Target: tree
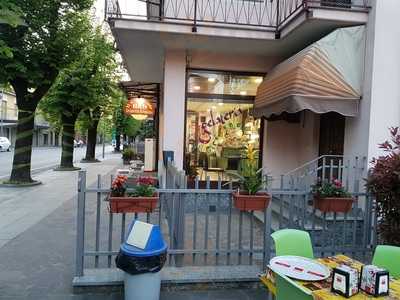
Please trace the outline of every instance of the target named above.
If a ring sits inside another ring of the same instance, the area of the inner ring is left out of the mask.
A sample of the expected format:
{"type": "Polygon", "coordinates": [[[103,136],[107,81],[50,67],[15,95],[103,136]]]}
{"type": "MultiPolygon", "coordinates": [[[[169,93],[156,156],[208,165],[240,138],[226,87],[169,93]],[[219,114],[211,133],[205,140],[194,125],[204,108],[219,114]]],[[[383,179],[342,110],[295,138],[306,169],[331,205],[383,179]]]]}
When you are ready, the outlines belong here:
{"type": "Polygon", "coordinates": [[[101,32],[100,28],[97,28],[88,30],[86,38],[86,45],[82,51],[78,59],[60,73],[57,80],[42,103],[40,107],[49,114],[58,117],[63,129],[63,136],[62,151],[60,169],[73,169],[73,146],[75,130],[75,124],[79,115],[86,122],[88,131],[88,140],[86,160],[95,160],[94,156],[97,132],[97,126],[101,115],[115,93],[117,76],[115,71],[117,67],[115,60],[114,49],[112,43],[108,41],[105,35],[101,32]]]}
{"type": "Polygon", "coordinates": [[[154,124],[154,120],[148,119],[143,121],[142,122],[141,127],[139,133],[139,135],[141,138],[143,140],[147,138],[154,138],[155,136],[154,124]]]}
{"type": "Polygon", "coordinates": [[[13,183],[33,183],[31,176],[31,158],[35,111],[39,102],[46,94],[63,68],[71,64],[80,53],[79,49],[83,47],[86,42],[81,38],[87,29],[85,25],[86,16],[82,12],[89,9],[92,4],[92,0],[12,0],[12,11],[18,10],[24,22],[22,26],[13,26],[6,22],[0,23],[0,49],[8,49],[0,57],[0,83],[10,83],[15,91],[18,109],[17,135],[11,175],[9,181],[13,183]]]}
{"type": "Polygon", "coordinates": [[[122,133],[129,137],[132,137],[134,140],[140,133],[140,132],[142,125],[143,122],[135,119],[133,117],[125,115],[124,118],[124,122],[123,129],[122,133]]]}
{"type": "Polygon", "coordinates": [[[87,133],[87,143],[86,154],[84,160],[84,161],[89,162],[91,162],[96,161],[95,152],[97,135],[97,131],[98,125],[101,117],[102,111],[102,106],[98,106],[92,110],[87,110],[85,114],[88,120],[87,133]]]}

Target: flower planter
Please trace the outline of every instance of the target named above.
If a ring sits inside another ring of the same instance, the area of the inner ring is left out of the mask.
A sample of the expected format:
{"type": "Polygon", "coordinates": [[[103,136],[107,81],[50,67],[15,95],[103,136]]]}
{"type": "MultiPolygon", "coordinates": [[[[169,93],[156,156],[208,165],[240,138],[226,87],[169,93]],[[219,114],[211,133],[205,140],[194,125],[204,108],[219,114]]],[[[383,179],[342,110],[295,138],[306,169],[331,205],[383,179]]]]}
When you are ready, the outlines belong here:
{"type": "Polygon", "coordinates": [[[110,212],[113,213],[150,213],[154,211],[158,204],[159,197],[157,193],[150,197],[129,197],[125,196],[121,197],[109,197],[110,205],[110,212]]]}
{"type": "Polygon", "coordinates": [[[271,200],[271,195],[267,193],[258,193],[255,195],[250,195],[244,192],[235,192],[231,195],[233,195],[234,203],[235,208],[239,209],[241,211],[264,211],[268,206],[271,200]]]}
{"type": "Polygon", "coordinates": [[[345,213],[349,212],[352,208],[352,205],[355,200],[354,198],[346,198],[328,197],[324,197],[314,196],[314,207],[322,212],[326,213],[330,212],[339,213],[345,213]]]}

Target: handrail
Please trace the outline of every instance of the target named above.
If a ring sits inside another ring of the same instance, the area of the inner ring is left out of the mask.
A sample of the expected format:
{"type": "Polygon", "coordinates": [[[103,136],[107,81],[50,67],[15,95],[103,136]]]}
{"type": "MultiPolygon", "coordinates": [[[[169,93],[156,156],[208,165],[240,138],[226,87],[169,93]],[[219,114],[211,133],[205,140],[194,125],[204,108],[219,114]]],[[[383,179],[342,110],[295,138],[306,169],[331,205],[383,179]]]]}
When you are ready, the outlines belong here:
{"type": "Polygon", "coordinates": [[[197,26],[208,23],[219,24],[226,24],[230,26],[250,26],[264,28],[270,30],[274,30],[278,39],[283,27],[293,20],[299,14],[312,8],[325,9],[334,9],[356,11],[368,11],[371,7],[366,0],[353,1],[335,0],[271,0],[247,2],[241,1],[234,5],[228,0],[165,0],[157,2],[153,0],[139,0],[147,5],[146,11],[139,15],[130,12],[134,7],[125,6],[122,11],[118,0],[105,0],[105,19],[146,17],[149,20],[162,22],[167,20],[186,21],[192,24],[192,32],[196,32],[197,26]],[[148,15],[151,10],[151,6],[159,6],[158,15],[148,15]]]}
{"type": "Polygon", "coordinates": [[[324,158],[344,158],[347,156],[341,155],[322,155],[312,160],[307,162],[292,170],[282,175],[285,176],[290,176],[290,175],[295,173],[300,170],[303,169],[308,166],[314,164],[312,163],[318,162],[318,161],[323,159],[324,158]]]}

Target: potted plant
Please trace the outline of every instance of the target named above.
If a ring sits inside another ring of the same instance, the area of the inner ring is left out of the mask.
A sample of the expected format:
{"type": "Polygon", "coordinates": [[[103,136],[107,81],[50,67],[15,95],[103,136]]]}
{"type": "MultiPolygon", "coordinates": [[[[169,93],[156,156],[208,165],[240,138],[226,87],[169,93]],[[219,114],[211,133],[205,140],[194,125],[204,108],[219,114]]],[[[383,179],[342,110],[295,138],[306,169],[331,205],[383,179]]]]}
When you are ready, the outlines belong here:
{"type": "Polygon", "coordinates": [[[350,211],[355,200],[351,196],[344,188],[341,181],[336,179],[331,182],[327,181],[320,181],[315,185],[313,187],[314,202],[314,207],[324,213],[330,212],[339,213],[346,213],[350,211]]]}
{"type": "Polygon", "coordinates": [[[263,188],[265,182],[263,182],[261,173],[262,169],[255,171],[253,168],[254,171],[246,170],[246,176],[235,174],[234,176],[238,177],[240,182],[241,189],[239,189],[232,194],[234,201],[234,207],[242,211],[264,211],[268,206],[271,200],[271,195],[266,192],[260,192],[263,188]]]}
{"type": "Polygon", "coordinates": [[[110,202],[110,211],[113,213],[137,213],[144,212],[149,213],[154,211],[157,206],[159,197],[157,192],[155,188],[156,181],[151,177],[139,177],[137,180],[137,185],[134,187],[133,192],[126,193],[126,186],[127,176],[117,176],[117,178],[113,181],[111,189],[110,202]]]}
{"type": "Polygon", "coordinates": [[[130,161],[134,159],[136,155],[134,149],[130,148],[124,148],[122,155],[123,163],[126,165],[130,164],[130,161]]]}

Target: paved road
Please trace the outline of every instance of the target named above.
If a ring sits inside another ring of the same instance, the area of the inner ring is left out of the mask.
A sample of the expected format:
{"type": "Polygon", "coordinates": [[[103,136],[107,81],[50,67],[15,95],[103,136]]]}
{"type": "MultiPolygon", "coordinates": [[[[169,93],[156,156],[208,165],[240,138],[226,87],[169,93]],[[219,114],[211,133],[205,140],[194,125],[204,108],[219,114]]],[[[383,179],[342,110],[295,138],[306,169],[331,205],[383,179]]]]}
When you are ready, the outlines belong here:
{"type": "MultiPolygon", "coordinates": [[[[32,157],[32,168],[33,172],[43,169],[50,168],[55,166],[59,164],[60,159],[61,155],[61,147],[40,147],[38,148],[33,148],[32,157]]],[[[12,167],[13,151],[9,152],[0,152],[0,179],[4,179],[10,175],[11,169],[12,167]]],[[[86,146],[81,148],[75,148],[74,157],[74,161],[77,162],[81,160],[85,156],[86,150],[86,146]]],[[[96,147],[96,154],[97,158],[101,159],[102,151],[102,146],[100,145],[96,147]]],[[[106,146],[106,153],[111,153],[113,147],[109,146],[106,146]]]]}

